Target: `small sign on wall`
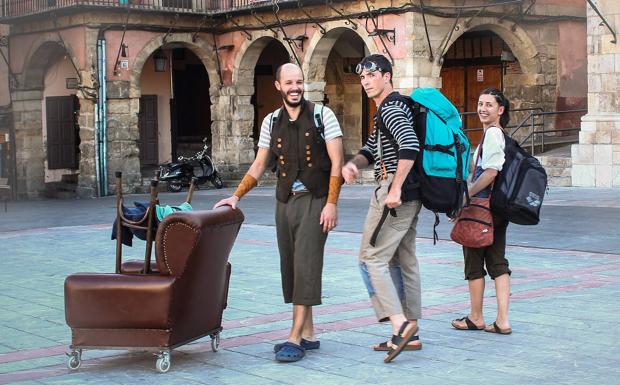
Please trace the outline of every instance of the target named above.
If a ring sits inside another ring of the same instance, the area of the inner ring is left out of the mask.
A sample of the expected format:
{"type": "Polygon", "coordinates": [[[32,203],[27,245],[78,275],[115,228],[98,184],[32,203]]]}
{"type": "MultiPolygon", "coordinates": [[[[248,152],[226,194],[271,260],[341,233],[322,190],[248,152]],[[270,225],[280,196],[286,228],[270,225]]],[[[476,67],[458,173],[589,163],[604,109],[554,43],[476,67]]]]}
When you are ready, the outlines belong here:
{"type": "Polygon", "coordinates": [[[120,60],[120,67],[121,69],[125,69],[127,70],[129,68],[128,61],[127,59],[123,59],[125,60],[120,60]]]}
{"type": "Polygon", "coordinates": [[[66,88],[69,89],[78,89],[79,84],[78,79],[79,78],[66,78],[66,88]]]}
{"type": "Polygon", "coordinates": [[[484,69],[477,69],[476,74],[476,78],[477,82],[484,82],[484,69]]]}

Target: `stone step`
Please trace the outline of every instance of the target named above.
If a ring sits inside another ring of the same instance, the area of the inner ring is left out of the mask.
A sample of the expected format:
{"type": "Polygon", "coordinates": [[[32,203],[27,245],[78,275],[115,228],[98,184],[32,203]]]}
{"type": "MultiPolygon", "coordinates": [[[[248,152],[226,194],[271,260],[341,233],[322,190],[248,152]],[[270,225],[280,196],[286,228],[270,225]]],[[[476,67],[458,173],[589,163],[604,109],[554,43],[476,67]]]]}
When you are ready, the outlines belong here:
{"type": "Polygon", "coordinates": [[[571,175],[572,169],[572,163],[570,150],[570,146],[564,146],[544,153],[537,156],[537,157],[546,171],[548,176],[548,186],[567,187],[572,185],[571,175]]]}

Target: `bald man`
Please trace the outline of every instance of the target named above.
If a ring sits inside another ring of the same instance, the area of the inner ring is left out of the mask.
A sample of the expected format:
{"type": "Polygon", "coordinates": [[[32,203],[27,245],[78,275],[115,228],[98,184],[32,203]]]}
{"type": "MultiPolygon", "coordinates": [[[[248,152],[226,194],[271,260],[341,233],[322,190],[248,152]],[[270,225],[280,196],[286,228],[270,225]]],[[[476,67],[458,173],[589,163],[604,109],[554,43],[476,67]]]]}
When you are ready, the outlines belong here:
{"type": "Polygon", "coordinates": [[[315,104],[304,99],[304,80],[302,70],[296,65],[288,63],[277,68],[275,86],[282,96],[283,107],[267,115],[262,123],[256,158],[232,196],[217,203],[214,207],[230,205],[234,210],[242,197],[256,185],[270,163],[275,161],[277,165],[276,208],[276,227],[284,303],[293,303],[293,322],[287,341],[274,345],[275,359],[282,362],[293,362],[304,358],[306,350],[318,349],[320,344],[315,335],[312,312],[312,306],[321,304],[321,290],[324,247],[328,232],[337,226],[337,203],[342,183],[341,174],[343,158],[342,131],[334,114],[329,108],[315,104]]]}

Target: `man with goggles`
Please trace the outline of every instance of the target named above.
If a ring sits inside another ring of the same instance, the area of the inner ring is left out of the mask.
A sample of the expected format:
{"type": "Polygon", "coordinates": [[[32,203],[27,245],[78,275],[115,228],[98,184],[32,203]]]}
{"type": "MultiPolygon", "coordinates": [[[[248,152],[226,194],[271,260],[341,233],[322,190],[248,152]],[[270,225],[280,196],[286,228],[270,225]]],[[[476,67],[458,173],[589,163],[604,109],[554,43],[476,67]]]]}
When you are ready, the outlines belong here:
{"type": "Polygon", "coordinates": [[[374,72],[378,71],[380,72],[384,72],[378,64],[370,60],[366,61],[362,61],[357,65],[355,70],[356,74],[361,75],[364,70],[368,71],[369,72],[374,72]]]}
{"type": "Polygon", "coordinates": [[[415,250],[415,241],[417,220],[421,205],[419,193],[410,173],[419,150],[419,143],[415,132],[413,115],[406,98],[393,90],[391,63],[383,55],[368,55],[356,68],[362,86],[370,99],[376,103],[378,109],[374,119],[373,133],[358,153],[341,170],[346,183],[352,183],[358,176],[358,168],[374,163],[374,174],[379,186],[371,198],[360,248],[359,260],[361,272],[377,317],[380,322],[390,320],[392,327],[392,337],[387,341],[373,346],[374,351],[387,351],[384,362],[390,362],[403,350],[419,350],[422,346],[418,336],[418,321],[421,317],[420,277],[415,250]]]}

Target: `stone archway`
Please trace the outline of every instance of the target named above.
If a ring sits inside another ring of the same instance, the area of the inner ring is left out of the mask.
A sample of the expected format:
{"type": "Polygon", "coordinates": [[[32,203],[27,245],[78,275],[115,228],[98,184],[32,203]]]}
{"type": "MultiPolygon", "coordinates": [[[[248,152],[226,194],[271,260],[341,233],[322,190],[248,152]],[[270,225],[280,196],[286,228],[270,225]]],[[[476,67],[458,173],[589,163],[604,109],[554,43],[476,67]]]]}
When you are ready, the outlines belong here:
{"type": "Polygon", "coordinates": [[[271,42],[278,42],[286,51],[289,57],[293,56],[288,47],[270,33],[264,32],[253,32],[253,40],[244,40],[236,55],[234,65],[235,70],[232,76],[232,85],[222,88],[218,106],[214,115],[218,121],[214,121],[216,128],[223,136],[219,147],[214,147],[214,151],[217,151],[219,162],[227,165],[229,176],[233,179],[239,178],[255,157],[253,130],[254,132],[255,109],[251,100],[255,93],[254,80],[256,66],[263,51],[271,42]]]}
{"type": "Polygon", "coordinates": [[[358,31],[335,24],[334,28],[329,30],[323,36],[316,32],[311,40],[304,62],[304,70],[307,75],[306,82],[306,97],[312,101],[327,104],[334,112],[343,130],[345,155],[350,156],[356,153],[365,141],[372,126],[368,117],[373,113],[374,102],[368,100],[361,86],[358,75],[354,72],[354,68],[366,54],[379,52],[373,40],[358,31]]]}
{"type": "MultiPolygon", "coordinates": [[[[161,35],[154,38],[146,43],[134,58],[129,76],[129,88],[127,93],[116,99],[108,98],[107,103],[108,107],[108,124],[109,138],[116,138],[108,141],[109,172],[116,170],[124,170],[124,183],[133,190],[142,185],[142,180],[138,144],[140,138],[139,125],[140,99],[142,94],[141,77],[145,64],[155,51],[167,45],[176,45],[187,49],[197,57],[205,68],[209,82],[209,95],[212,106],[219,95],[219,77],[213,49],[205,39],[200,39],[194,42],[191,33],[169,35],[165,43],[161,35]]],[[[212,132],[213,140],[217,140],[214,132],[212,132]]]]}
{"type": "Polygon", "coordinates": [[[175,34],[170,37],[164,42],[162,36],[155,37],[146,44],[135,57],[132,67],[130,78],[130,83],[129,98],[139,98],[141,94],[140,89],[140,79],[143,67],[148,58],[157,50],[166,44],[181,44],[185,47],[190,50],[201,60],[207,71],[212,89],[218,90],[215,85],[219,84],[219,76],[217,70],[217,64],[214,59],[215,55],[211,46],[203,39],[199,39],[197,43],[192,40],[192,34],[175,34]]]}
{"type": "Polygon", "coordinates": [[[369,54],[380,53],[373,39],[366,34],[362,33],[359,28],[356,31],[348,27],[341,21],[335,21],[323,24],[327,30],[326,34],[314,33],[308,44],[307,52],[304,58],[302,68],[306,78],[306,97],[312,101],[322,101],[325,84],[325,72],[329,56],[336,43],[341,36],[346,33],[355,33],[364,44],[364,49],[368,50],[369,54]]]}
{"type": "MultiPolygon", "coordinates": [[[[45,124],[44,120],[45,114],[43,107],[46,94],[45,81],[46,72],[52,65],[56,66],[63,57],[67,57],[79,66],[79,62],[70,49],[55,34],[47,34],[36,40],[24,61],[23,71],[17,79],[17,87],[11,90],[13,103],[14,122],[16,134],[16,140],[15,155],[18,166],[16,176],[16,192],[18,197],[39,197],[46,194],[46,177],[50,178],[47,162],[48,157],[46,141],[44,133],[45,124]]],[[[84,184],[89,170],[84,170],[84,164],[85,154],[92,153],[84,140],[79,146],[81,153],[81,157],[76,154],[78,169],[69,173],[77,174],[79,181],[75,180],[71,190],[76,192],[76,187],[84,184]]],[[[83,109],[87,115],[92,103],[84,97],[83,93],[76,90],[75,94],[80,106],[80,114],[83,109]]],[[[88,126],[86,117],[79,115],[77,123],[80,128],[79,137],[87,136],[84,129],[93,128],[88,126]]],[[[72,63],[67,65],[71,68],[71,76],[84,78],[84,73],[76,73],[72,63]]],[[[53,170],[59,171],[58,176],[63,174],[62,170],[53,170]]]]}
{"type": "MultiPolygon", "coordinates": [[[[497,35],[511,52],[516,60],[510,66],[512,70],[505,72],[505,61],[500,70],[488,73],[497,73],[498,84],[493,87],[503,88],[504,93],[511,102],[512,111],[510,124],[515,125],[527,115],[530,111],[513,111],[520,109],[536,108],[542,106],[545,111],[555,110],[555,88],[556,66],[555,62],[547,61],[544,66],[541,57],[555,54],[541,52],[527,31],[517,25],[513,26],[507,23],[502,24],[495,18],[480,18],[472,21],[466,29],[462,24],[458,33],[454,33],[448,43],[440,46],[445,46],[444,56],[461,37],[475,33],[479,34],[486,33],[490,36],[497,35]]],[[[463,101],[462,106],[470,106],[469,111],[473,111],[471,98],[477,98],[476,89],[478,83],[471,85],[471,78],[475,78],[476,65],[470,63],[468,67],[463,67],[475,72],[469,75],[471,89],[463,84],[462,86],[469,90],[463,101]]],[[[433,63],[432,72],[433,76],[438,77],[442,76],[443,58],[438,57],[433,63]]],[[[469,123],[468,128],[476,129],[479,125],[477,118],[471,117],[466,121],[469,123]]],[[[480,132],[471,132],[470,136],[475,144],[480,139],[480,132]]],[[[529,134],[524,130],[520,130],[514,136],[523,137],[529,134]]],[[[487,69],[482,70],[486,80],[487,69]]],[[[486,66],[480,64],[480,69],[486,66]]],[[[448,83],[455,84],[454,80],[448,83]]]]}
{"type": "MultiPolygon", "coordinates": [[[[537,74],[541,73],[542,67],[540,56],[535,44],[525,30],[519,26],[515,26],[514,32],[506,25],[500,23],[497,19],[485,18],[474,19],[470,24],[468,28],[461,27],[458,33],[454,33],[448,43],[442,42],[441,46],[445,45],[446,51],[465,32],[477,30],[488,30],[495,33],[503,39],[510,48],[519,62],[525,74],[537,74]]],[[[440,73],[442,65],[439,56],[433,63],[432,75],[438,77],[440,73]]]]}

